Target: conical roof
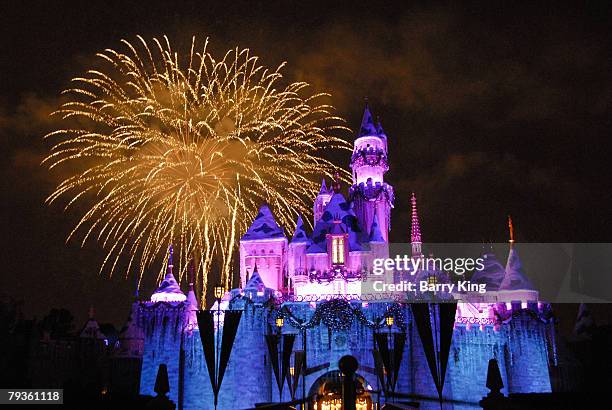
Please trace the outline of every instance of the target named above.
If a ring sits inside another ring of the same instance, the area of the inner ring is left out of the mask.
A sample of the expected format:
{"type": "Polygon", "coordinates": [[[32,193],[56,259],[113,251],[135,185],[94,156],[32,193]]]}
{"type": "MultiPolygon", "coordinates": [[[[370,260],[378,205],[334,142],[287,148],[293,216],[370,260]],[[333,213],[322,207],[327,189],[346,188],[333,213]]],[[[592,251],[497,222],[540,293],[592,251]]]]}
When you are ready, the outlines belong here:
{"type": "Polygon", "coordinates": [[[486,252],[482,256],[484,266],[482,270],[475,270],[472,276],[471,280],[473,283],[486,284],[487,291],[494,291],[498,290],[505,276],[505,270],[502,264],[499,262],[494,253],[490,252],[486,252]]]}
{"type": "Polygon", "coordinates": [[[246,233],[242,236],[241,240],[255,240],[277,238],[284,237],[284,233],[282,228],[277,223],[268,205],[264,203],[260,208],[258,214],[249,228],[246,233]]]}
{"type": "Polygon", "coordinates": [[[298,220],[297,218],[296,226],[291,242],[294,243],[299,243],[308,242],[308,236],[306,232],[302,217],[301,215],[298,215],[298,220]]]}
{"type": "Polygon", "coordinates": [[[377,129],[367,103],[366,103],[361,123],[360,131],[359,132],[358,137],[373,135],[378,135],[377,129]]]}
{"type": "Polygon", "coordinates": [[[257,270],[257,267],[255,265],[254,270],[245,287],[245,289],[259,289],[260,287],[264,287],[265,289],[265,285],[259,274],[257,270]]]}
{"type": "Polygon", "coordinates": [[[151,297],[151,302],[181,302],[186,300],[185,294],[181,291],[180,287],[175,278],[172,272],[168,272],[165,276],[159,287],[155,291],[151,297]]]}
{"type": "Polygon", "coordinates": [[[525,274],[517,251],[514,246],[512,246],[508,258],[504,278],[500,285],[499,290],[536,290],[525,274]]]}
{"type": "Polygon", "coordinates": [[[132,306],[128,319],[125,325],[121,330],[119,334],[119,340],[140,339],[144,339],[144,335],[143,331],[137,324],[137,318],[139,303],[135,301],[132,306]]]}
{"type": "Polygon", "coordinates": [[[319,195],[328,194],[330,194],[332,190],[327,187],[325,178],[322,179],[321,187],[319,193],[319,195]]]}
{"type": "Polygon", "coordinates": [[[104,334],[101,331],[98,323],[95,319],[93,313],[93,308],[94,307],[90,308],[89,317],[86,323],[80,332],[79,335],[80,338],[86,338],[93,339],[102,340],[106,338],[104,334]]]}
{"type": "Polygon", "coordinates": [[[362,250],[367,250],[367,237],[364,230],[359,226],[358,221],[350,204],[341,193],[335,193],[332,197],[326,207],[320,219],[316,224],[311,237],[311,244],[307,249],[307,253],[325,253],[327,250],[326,235],[331,232],[336,218],[340,220],[345,227],[348,234],[349,246],[349,251],[362,250]]]}
{"type": "Polygon", "coordinates": [[[378,216],[375,212],[370,231],[369,242],[385,242],[384,238],[380,230],[379,224],[378,221],[378,216]]]}
{"type": "Polygon", "coordinates": [[[167,268],[167,272],[163,280],[151,297],[151,302],[181,302],[186,300],[186,296],[181,290],[173,274],[173,248],[170,244],[167,268]]]}

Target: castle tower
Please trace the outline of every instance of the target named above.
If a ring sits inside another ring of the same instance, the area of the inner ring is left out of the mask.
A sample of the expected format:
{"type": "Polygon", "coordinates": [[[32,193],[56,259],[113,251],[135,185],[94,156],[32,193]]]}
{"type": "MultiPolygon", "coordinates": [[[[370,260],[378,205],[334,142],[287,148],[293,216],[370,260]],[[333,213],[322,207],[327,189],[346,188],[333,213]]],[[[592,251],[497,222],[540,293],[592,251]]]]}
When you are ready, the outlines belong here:
{"type": "Polygon", "coordinates": [[[308,281],[308,268],[306,264],[306,249],[310,242],[306,232],[304,224],[301,215],[297,219],[295,231],[292,238],[288,246],[288,275],[291,281],[291,287],[293,288],[297,285],[298,287],[304,284],[308,281]]]}
{"type": "Polygon", "coordinates": [[[170,245],[168,252],[167,272],[162,282],[152,295],[149,302],[141,302],[139,314],[144,336],[144,350],[142,360],[142,364],[140,388],[140,393],[144,395],[154,395],[154,388],[158,370],[160,363],[167,366],[170,389],[169,398],[178,404],[180,385],[179,379],[181,358],[181,342],[186,323],[187,309],[187,297],[181,290],[173,275],[173,249],[170,245]]]}
{"type": "Polygon", "coordinates": [[[195,292],[194,286],[195,276],[195,268],[193,259],[191,259],[189,267],[189,289],[186,300],[188,304],[187,308],[186,329],[190,331],[198,326],[197,321],[197,316],[196,314],[199,309],[199,306],[195,292]]]}
{"type": "Polygon", "coordinates": [[[349,191],[349,196],[360,224],[369,236],[375,212],[383,238],[387,243],[390,226],[390,212],[394,202],[394,194],[392,186],[384,182],[384,175],[389,169],[387,159],[387,138],[380,124],[375,125],[369,108],[366,102],[360,129],[357,137],[354,142],[354,147],[350,165],[352,170],[353,184],[349,191]]]}
{"type": "Polygon", "coordinates": [[[321,188],[315,200],[313,207],[313,227],[317,223],[323,214],[325,208],[331,199],[333,195],[333,190],[327,188],[325,179],[323,178],[321,188]]]}
{"type": "Polygon", "coordinates": [[[266,285],[275,290],[281,290],[285,288],[284,278],[287,267],[287,239],[282,228],[277,223],[268,205],[265,204],[260,207],[258,214],[250,227],[240,240],[240,283],[246,283],[247,270],[252,273],[256,264],[258,268],[259,274],[266,285]]]}

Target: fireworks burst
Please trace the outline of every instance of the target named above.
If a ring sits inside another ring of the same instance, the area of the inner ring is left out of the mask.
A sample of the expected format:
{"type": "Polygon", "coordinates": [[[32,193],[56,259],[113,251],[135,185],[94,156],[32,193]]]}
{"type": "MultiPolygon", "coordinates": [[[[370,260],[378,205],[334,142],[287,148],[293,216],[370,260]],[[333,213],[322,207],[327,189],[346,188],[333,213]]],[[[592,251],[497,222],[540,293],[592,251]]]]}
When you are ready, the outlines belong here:
{"type": "Polygon", "coordinates": [[[73,79],[73,87],[64,91],[71,98],[56,113],[65,120],[72,119],[76,126],[51,132],[45,137],[55,139],[50,155],[44,161],[52,168],[67,164],[71,173],[47,199],[50,203],[66,196],[69,205],[83,201],[88,207],[68,238],[82,231],[84,242],[95,237],[108,252],[100,272],[107,268],[112,275],[122,254],[129,258],[126,275],[135,270],[140,278],[171,242],[179,251],[174,260],[180,276],[184,275],[190,259],[195,259],[204,293],[212,264],[221,267],[220,277],[227,290],[232,284],[232,257],[241,233],[245,232],[263,201],[271,205],[283,225],[292,227],[297,213],[309,213],[308,199],[317,191],[321,175],[331,176],[337,169],[320,155],[324,149],[349,149],[348,142],[335,135],[346,129],[332,107],[320,102],[324,94],[305,95],[308,84],[301,82],[280,86],[282,64],[274,71],[261,66],[249,50],[229,50],[219,62],[207,51],[208,40],[200,45],[193,38],[189,54],[181,56],[173,50],[167,38],[153,40],[152,47],[140,35],[134,44],[124,40],[125,53],[108,49],[98,54],[109,71],[89,70],[84,76],[73,79]]]}

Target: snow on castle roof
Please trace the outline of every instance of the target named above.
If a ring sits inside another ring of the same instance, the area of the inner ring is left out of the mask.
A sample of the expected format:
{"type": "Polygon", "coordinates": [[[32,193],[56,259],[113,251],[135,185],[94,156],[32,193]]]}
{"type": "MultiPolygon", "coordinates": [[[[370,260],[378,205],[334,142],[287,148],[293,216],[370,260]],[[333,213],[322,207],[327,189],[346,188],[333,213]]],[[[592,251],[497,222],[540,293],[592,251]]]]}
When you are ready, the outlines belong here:
{"type": "Polygon", "coordinates": [[[358,137],[373,135],[379,135],[378,131],[373,119],[367,103],[366,103],[359,133],[358,132],[358,137]]]}
{"type": "Polygon", "coordinates": [[[277,223],[268,205],[264,203],[259,209],[258,214],[249,228],[246,233],[242,236],[241,240],[254,240],[278,238],[284,237],[284,231],[277,223]]]}
{"type": "Polygon", "coordinates": [[[475,270],[471,280],[474,283],[486,284],[487,291],[494,291],[498,290],[505,276],[505,270],[502,264],[499,262],[494,253],[490,252],[487,252],[482,255],[484,268],[481,270],[475,270]]]}
{"type": "Polygon", "coordinates": [[[297,243],[308,242],[309,240],[308,236],[306,232],[302,217],[301,215],[298,215],[298,220],[297,218],[296,226],[292,239],[291,243],[297,243]]]}
{"type": "Polygon", "coordinates": [[[499,290],[535,290],[534,286],[531,283],[524,272],[518,253],[514,247],[511,247],[506,267],[504,279],[501,283],[499,290]]]}
{"type": "Polygon", "coordinates": [[[368,250],[367,241],[364,237],[365,233],[359,225],[356,216],[349,203],[342,194],[337,193],[332,196],[330,201],[325,208],[323,215],[316,224],[311,238],[312,243],[307,249],[307,253],[326,253],[327,249],[326,239],[326,235],[331,232],[334,225],[334,219],[338,218],[346,228],[348,233],[349,245],[349,251],[355,251],[368,250]]]}

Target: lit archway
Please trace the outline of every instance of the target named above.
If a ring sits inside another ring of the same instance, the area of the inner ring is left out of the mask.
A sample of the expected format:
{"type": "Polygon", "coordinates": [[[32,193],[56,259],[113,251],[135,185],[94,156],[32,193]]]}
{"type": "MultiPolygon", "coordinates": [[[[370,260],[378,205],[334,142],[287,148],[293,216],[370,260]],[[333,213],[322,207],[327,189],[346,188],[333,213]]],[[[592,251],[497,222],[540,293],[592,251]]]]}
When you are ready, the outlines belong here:
{"type": "MultiPolygon", "coordinates": [[[[312,385],[309,391],[309,395],[312,399],[309,404],[309,409],[316,410],[341,410],[342,406],[342,396],[343,374],[338,370],[334,370],[326,373],[317,379],[312,385]]],[[[355,380],[355,384],[357,395],[356,410],[373,410],[373,404],[370,392],[371,387],[362,376],[356,375],[355,380]]]]}

